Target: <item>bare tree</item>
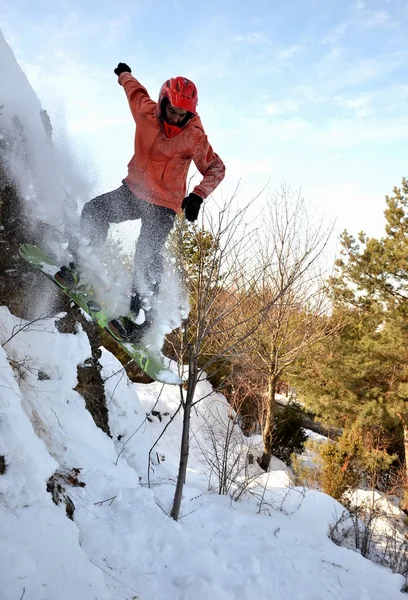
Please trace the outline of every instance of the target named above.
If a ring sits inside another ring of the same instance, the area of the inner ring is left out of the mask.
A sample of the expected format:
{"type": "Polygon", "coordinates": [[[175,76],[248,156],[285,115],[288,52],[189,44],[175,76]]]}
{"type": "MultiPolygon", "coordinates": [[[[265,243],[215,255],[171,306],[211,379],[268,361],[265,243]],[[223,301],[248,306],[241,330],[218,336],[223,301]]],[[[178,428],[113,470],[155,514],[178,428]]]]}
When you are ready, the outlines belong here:
{"type": "Polygon", "coordinates": [[[188,462],[191,410],[197,401],[194,397],[198,381],[209,371],[214,376],[228,364],[231,373],[235,364],[244,364],[265,382],[268,390],[265,396],[265,419],[263,425],[264,454],[259,464],[267,470],[271,456],[274,421],[273,401],[279,380],[296,358],[327,331],[323,317],[325,311],[324,296],[319,286],[321,271],[315,269],[329,238],[331,230],[325,230],[321,224],[315,227],[310,223],[304,202],[300,197],[294,198],[290,190],[284,187],[279,195],[275,195],[268,204],[264,230],[248,230],[244,223],[249,205],[233,213],[232,208],[234,197],[221,208],[216,218],[209,220],[210,241],[203,228],[196,230],[193,247],[194,253],[194,278],[189,282],[191,302],[190,314],[185,324],[181,345],[182,363],[188,365],[188,390],[181,389],[181,401],[184,412],[180,459],[178,478],[171,515],[176,521],[179,515],[188,462]]]}
{"type": "Polygon", "coordinates": [[[238,498],[250,484],[259,474],[259,466],[251,472],[250,467],[253,463],[254,449],[251,438],[244,436],[240,413],[240,406],[232,407],[221,394],[213,394],[206,402],[202,402],[198,407],[198,411],[200,418],[200,426],[194,433],[193,449],[195,441],[199,460],[204,467],[204,471],[208,478],[208,485],[210,490],[215,491],[220,495],[228,494],[233,498],[238,498]]]}
{"type": "Polygon", "coordinates": [[[323,226],[322,222],[314,223],[310,219],[304,199],[298,194],[294,194],[289,186],[283,186],[280,191],[271,197],[262,216],[264,227],[259,236],[255,254],[262,273],[252,298],[252,305],[257,304],[259,312],[263,318],[252,341],[253,345],[248,358],[257,380],[262,379],[264,387],[262,414],[263,453],[258,463],[264,470],[268,469],[272,454],[275,413],[275,396],[282,378],[290,378],[290,366],[313,345],[329,333],[327,314],[328,304],[324,288],[324,268],[321,260],[332,230],[323,226]]]}
{"type": "Polygon", "coordinates": [[[188,366],[188,382],[186,390],[181,389],[181,398],[184,414],[178,477],[171,515],[176,521],[179,516],[183,488],[186,476],[189,453],[190,425],[191,412],[194,405],[202,399],[196,400],[195,393],[198,381],[206,377],[206,372],[210,370],[214,373],[236,357],[238,353],[245,351],[245,339],[249,344],[251,334],[259,324],[259,319],[255,313],[237,310],[238,306],[247,303],[259,275],[251,261],[250,248],[253,242],[254,232],[248,230],[245,224],[245,217],[248,206],[233,213],[232,209],[233,197],[221,207],[215,218],[208,217],[207,230],[202,227],[196,229],[194,239],[194,275],[189,282],[191,303],[191,310],[183,329],[180,349],[182,356],[181,361],[188,366]],[[248,322],[247,328],[235,320],[238,313],[248,322]]]}

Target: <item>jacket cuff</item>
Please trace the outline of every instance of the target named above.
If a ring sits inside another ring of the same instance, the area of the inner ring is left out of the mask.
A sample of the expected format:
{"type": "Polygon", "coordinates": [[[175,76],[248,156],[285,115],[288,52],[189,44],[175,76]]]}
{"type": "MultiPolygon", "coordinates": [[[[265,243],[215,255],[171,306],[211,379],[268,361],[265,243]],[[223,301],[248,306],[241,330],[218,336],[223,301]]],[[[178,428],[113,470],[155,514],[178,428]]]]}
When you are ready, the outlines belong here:
{"type": "Polygon", "coordinates": [[[118,78],[118,83],[121,85],[123,85],[124,79],[127,75],[131,75],[132,74],[128,72],[124,72],[120,74],[118,78]]]}
{"type": "Polygon", "coordinates": [[[205,200],[207,196],[206,195],[202,190],[201,188],[201,184],[198,184],[192,191],[195,195],[200,197],[203,201],[205,200]]]}

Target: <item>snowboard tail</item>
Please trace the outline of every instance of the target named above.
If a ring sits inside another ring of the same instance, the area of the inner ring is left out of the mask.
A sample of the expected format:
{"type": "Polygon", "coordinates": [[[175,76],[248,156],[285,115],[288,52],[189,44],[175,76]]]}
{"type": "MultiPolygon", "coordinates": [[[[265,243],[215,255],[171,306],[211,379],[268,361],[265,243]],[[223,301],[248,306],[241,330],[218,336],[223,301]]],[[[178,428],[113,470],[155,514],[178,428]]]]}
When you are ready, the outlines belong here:
{"type": "Polygon", "coordinates": [[[55,276],[61,268],[39,247],[31,244],[23,244],[19,249],[20,256],[52,281],[78,306],[91,317],[92,321],[96,323],[109,334],[146,374],[156,381],[169,384],[176,385],[183,383],[182,379],[176,374],[169,370],[160,356],[152,352],[140,342],[136,343],[123,341],[109,326],[110,319],[104,309],[87,289],[70,289],[62,279],[56,279],[55,276]]]}

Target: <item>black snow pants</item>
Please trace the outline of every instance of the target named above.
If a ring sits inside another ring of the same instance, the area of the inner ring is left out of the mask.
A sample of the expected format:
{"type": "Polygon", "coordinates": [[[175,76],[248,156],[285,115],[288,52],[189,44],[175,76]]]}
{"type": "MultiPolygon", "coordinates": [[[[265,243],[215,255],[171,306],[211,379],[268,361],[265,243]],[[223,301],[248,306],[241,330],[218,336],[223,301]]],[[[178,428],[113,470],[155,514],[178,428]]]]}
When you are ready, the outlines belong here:
{"type": "Polygon", "coordinates": [[[89,238],[91,246],[100,247],[104,244],[111,223],[119,223],[129,220],[141,219],[141,228],[135,251],[132,287],[132,293],[138,293],[143,296],[152,294],[156,295],[160,282],[162,271],[162,249],[167,237],[173,226],[176,213],[171,209],[156,205],[140,199],[133,194],[125,183],[117,189],[101,195],[91,200],[84,206],[81,216],[81,234],[89,238]]]}

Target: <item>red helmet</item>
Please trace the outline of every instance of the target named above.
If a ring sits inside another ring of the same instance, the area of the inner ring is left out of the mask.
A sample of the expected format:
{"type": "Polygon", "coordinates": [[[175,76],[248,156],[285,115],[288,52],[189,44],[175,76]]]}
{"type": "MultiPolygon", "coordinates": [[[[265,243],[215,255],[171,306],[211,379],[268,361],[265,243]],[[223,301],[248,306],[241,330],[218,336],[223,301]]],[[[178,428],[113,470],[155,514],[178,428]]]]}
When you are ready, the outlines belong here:
{"type": "Polygon", "coordinates": [[[160,90],[158,106],[160,107],[164,98],[167,98],[172,105],[179,108],[185,109],[194,115],[196,114],[198,99],[197,89],[194,83],[186,78],[180,76],[173,78],[166,81],[162,86],[160,90]]]}

